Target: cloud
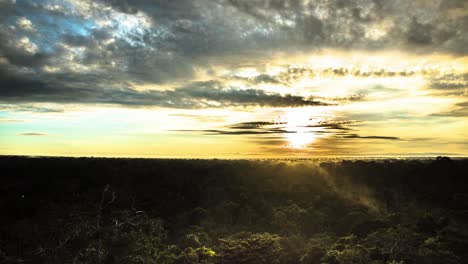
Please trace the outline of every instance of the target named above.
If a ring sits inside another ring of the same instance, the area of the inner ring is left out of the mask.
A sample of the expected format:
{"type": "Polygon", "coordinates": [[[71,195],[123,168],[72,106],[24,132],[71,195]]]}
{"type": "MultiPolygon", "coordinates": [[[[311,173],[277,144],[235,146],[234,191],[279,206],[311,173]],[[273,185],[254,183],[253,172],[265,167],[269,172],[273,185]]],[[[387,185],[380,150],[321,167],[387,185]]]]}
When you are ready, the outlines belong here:
{"type": "Polygon", "coordinates": [[[349,130],[353,130],[347,125],[353,124],[359,122],[357,121],[348,120],[342,121],[327,120],[325,121],[319,121],[318,123],[310,125],[305,126],[311,128],[313,128],[333,129],[334,130],[342,130],[346,131],[349,130]]]}
{"type": "MultiPolygon", "coordinates": [[[[15,32],[12,29],[0,27],[0,58],[5,58],[10,64],[18,66],[28,67],[32,68],[39,67],[45,63],[49,57],[49,55],[41,52],[38,47],[37,44],[32,41],[27,36],[17,37],[15,32]]],[[[0,63],[0,70],[2,70],[2,66],[0,63]]]]}
{"type": "Polygon", "coordinates": [[[262,106],[285,107],[314,106],[324,106],[329,104],[318,101],[313,98],[309,98],[301,96],[286,94],[273,93],[258,89],[249,89],[223,88],[221,84],[216,82],[198,82],[192,84],[192,85],[174,90],[173,94],[184,94],[191,98],[208,100],[227,105],[258,105],[262,106]]]}
{"type": "Polygon", "coordinates": [[[16,22],[18,27],[26,31],[35,31],[35,30],[34,26],[30,20],[24,17],[19,17],[16,22]]]}
{"type": "Polygon", "coordinates": [[[23,132],[25,133],[20,133],[20,135],[25,136],[46,136],[48,135],[43,133],[29,132],[23,132]]]}
{"type": "MultiPolygon", "coordinates": [[[[434,73],[432,72],[408,70],[394,71],[383,69],[363,69],[352,67],[332,67],[324,68],[300,67],[293,65],[287,65],[276,74],[269,74],[263,73],[250,77],[245,77],[234,75],[228,75],[223,77],[227,80],[238,80],[243,81],[249,84],[255,85],[263,83],[264,84],[281,85],[288,86],[304,78],[326,77],[327,78],[353,77],[358,78],[383,78],[404,77],[408,77],[416,75],[429,75],[434,73]]],[[[397,89],[386,88],[382,86],[373,88],[380,91],[394,91],[397,89]]]]}
{"type": "Polygon", "coordinates": [[[253,130],[219,130],[214,129],[210,130],[175,130],[173,131],[184,132],[198,132],[203,133],[209,135],[261,135],[280,134],[284,134],[295,133],[297,132],[280,129],[275,129],[253,130]]]}
{"type": "Polygon", "coordinates": [[[298,133],[316,135],[326,134],[328,137],[338,139],[367,139],[390,140],[400,140],[400,137],[388,136],[361,136],[354,133],[350,133],[353,129],[347,126],[358,123],[358,121],[352,120],[323,120],[319,122],[309,125],[293,127],[289,127],[287,122],[261,121],[244,122],[230,125],[221,129],[195,130],[174,130],[178,132],[196,132],[208,135],[265,135],[265,137],[259,138],[258,141],[266,141],[262,144],[266,144],[265,142],[271,142],[282,143],[288,140],[281,136],[288,134],[293,134],[298,133]],[[301,132],[297,132],[299,128],[301,132]]]}
{"type": "Polygon", "coordinates": [[[16,0],[0,0],[0,21],[5,20],[8,16],[14,7],[15,1],[16,0]]]}
{"type": "MultiPolygon", "coordinates": [[[[323,131],[312,130],[315,132],[321,133],[319,132],[329,133],[328,129],[329,130],[341,130],[345,131],[354,130],[348,126],[355,124],[360,122],[359,121],[353,120],[321,120],[317,122],[313,118],[309,121],[313,124],[296,125],[297,127],[304,128],[319,128],[323,131]]],[[[284,121],[253,121],[251,122],[245,122],[234,124],[229,126],[229,129],[256,130],[265,129],[273,130],[271,131],[275,132],[280,129],[287,129],[288,122],[284,121]]]]}
{"type": "Polygon", "coordinates": [[[130,5],[127,0],[104,0],[102,1],[106,3],[111,6],[112,6],[120,11],[124,12],[125,13],[134,14],[138,12],[138,9],[134,6],[130,5]]]}
{"type": "Polygon", "coordinates": [[[0,81],[4,84],[0,91],[0,102],[8,103],[49,102],[95,104],[108,104],[132,106],[159,106],[171,108],[212,108],[234,106],[258,106],[281,107],[322,106],[329,105],[312,98],[287,94],[272,93],[257,89],[241,89],[233,87],[224,87],[221,83],[213,81],[205,82],[194,82],[188,85],[165,91],[139,91],[128,85],[115,87],[112,83],[107,86],[99,85],[99,79],[94,87],[90,87],[77,76],[75,80],[66,85],[60,86],[60,82],[52,79],[47,83],[41,80],[30,80],[8,76],[0,73],[0,81]]]}
{"type": "Polygon", "coordinates": [[[464,101],[466,102],[462,102],[455,104],[455,105],[452,110],[444,112],[431,114],[433,115],[432,116],[452,117],[467,117],[468,115],[468,101],[464,101]]]}
{"type": "MultiPolygon", "coordinates": [[[[79,0],[55,1],[45,0],[41,2],[1,0],[0,5],[0,84],[4,100],[28,101],[81,102],[154,105],[172,107],[194,107],[211,106],[217,99],[219,105],[244,105],[293,106],[319,105],[318,103],[299,96],[273,94],[251,88],[257,84],[286,86],[308,74],[326,74],[332,76],[386,77],[411,75],[415,72],[375,70],[367,72],[344,68],[331,68],[318,73],[308,69],[289,67],[288,71],[275,76],[264,73],[250,78],[231,76],[249,84],[248,89],[208,88],[202,91],[195,87],[193,92],[179,88],[171,92],[138,92],[127,83],[163,84],[190,83],[200,71],[210,72],[219,65],[230,66],[258,59],[267,59],[280,52],[284,54],[324,49],[385,50],[396,47],[404,51],[424,53],[444,52],[457,56],[468,54],[468,40],[465,35],[468,28],[467,4],[445,0],[436,0],[434,5],[423,0],[407,1],[380,1],[374,0],[352,1],[333,0],[329,1],[227,0],[204,1],[124,0],[83,1],[79,0]],[[168,95],[176,96],[170,101],[168,95]]],[[[350,96],[350,101],[363,98],[350,96]]]]}
{"type": "Polygon", "coordinates": [[[287,123],[285,122],[275,122],[259,121],[255,121],[253,122],[244,122],[236,124],[229,126],[233,129],[256,129],[261,128],[267,126],[283,125],[287,123]]]}
{"type": "Polygon", "coordinates": [[[456,74],[458,73],[448,73],[450,74],[445,74],[433,77],[429,79],[429,88],[443,92],[449,94],[457,93],[461,94],[465,93],[465,91],[468,87],[468,73],[456,74]]]}
{"type": "Polygon", "coordinates": [[[283,83],[282,81],[277,78],[277,76],[274,76],[266,74],[259,74],[259,75],[252,77],[247,77],[235,76],[231,78],[233,79],[242,80],[248,82],[252,84],[258,84],[262,83],[273,84],[279,84],[283,83]]]}
{"type": "Polygon", "coordinates": [[[17,123],[24,122],[24,120],[14,119],[0,118],[0,123],[17,123]]]}
{"type": "Polygon", "coordinates": [[[361,139],[375,139],[392,140],[400,140],[400,138],[399,137],[387,136],[361,136],[357,134],[350,134],[348,135],[344,135],[343,138],[361,139]]]}
{"type": "Polygon", "coordinates": [[[34,104],[23,104],[19,105],[15,104],[0,104],[0,111],[21,112],[42,113],[63,113],[65,110],[63,106],[59,106],[55,105],[53,107],[34,104]]]}
{"type": "Polygon", "coordinates": [[[430,24],[423,24],[419,22],[414,17],[410,25],[408,33],[407,32],[408,37],[408,41],[411,43],[421,45],[427,45],[431,44],[433,40],[432,37],[432,33],[431,35],[432,28],[430,24]]]}

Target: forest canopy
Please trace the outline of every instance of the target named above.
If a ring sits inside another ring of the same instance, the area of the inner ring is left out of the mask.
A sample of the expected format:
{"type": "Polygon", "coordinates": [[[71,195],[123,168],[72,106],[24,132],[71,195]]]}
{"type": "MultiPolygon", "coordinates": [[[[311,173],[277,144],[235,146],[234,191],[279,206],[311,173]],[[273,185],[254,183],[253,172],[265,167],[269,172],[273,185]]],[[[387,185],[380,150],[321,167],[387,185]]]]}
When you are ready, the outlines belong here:
{"type": "Polygon", "coordinates": [[[468,160],[453,160],[443,157],[432,160],[359,160],[339,161],[283,160],[178,160],[79,158],[33,158],[6,156],[0,158],[2,173],[0,189],[0,209],[5,213],[0,221],[0,258],[3,263],[197,263],[326,263],[330,264],[353,263],[466,263],[468,243],[468,182],[466,178],[468,160]]]}

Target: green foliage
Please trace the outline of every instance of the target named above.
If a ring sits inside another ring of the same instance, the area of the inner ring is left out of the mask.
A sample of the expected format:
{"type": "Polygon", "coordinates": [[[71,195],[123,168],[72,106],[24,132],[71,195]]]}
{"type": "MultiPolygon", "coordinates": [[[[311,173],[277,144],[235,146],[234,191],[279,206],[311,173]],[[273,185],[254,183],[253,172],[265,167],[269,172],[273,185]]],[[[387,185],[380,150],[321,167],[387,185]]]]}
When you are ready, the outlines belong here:
{"type": "Polygon", "coordinates": [[[331,235],[320,233],[322,234],[317,234],[310,238],[306,245],[303,253],[300,259],[299,259],[301,264],[316,264],[321,263],[321,259],[323,258],[334,243],[334,237],[330,236],[331,235]]]}
{"type": "Polygon", "coordinates": [[[369,250],[364,246],[358,243],[358,238],[353,235],[338,238],[335,243],[330,246],[321,259],[322,263],[337,264],[343,264],[347,263],[352,264],[359,264],[370,263],[371,260],[369,250]]]}
{"type": "Polygon", "coordinates": [[[191,247],[193,248],[197,248],[202,246],[203,245],[209,244],[211,243],[211,239],[207,233],[199,231],[200,232],[188,233],[183,235],[178,244],[183,248],[191,247]]]}
{"type": "Polygon", "coordinates": [[[364,247],[361,245],[356,245],[354,246],[350,246],[346,247],[343,251],[341,251],[338,257],[338,263],[343,264],[363,264],[370,263],[369,251],[364,247]]]}
{"type": "Polygon", "coordinates": [[[255,233],[253,234],[241,234],[231,238],[225,239],[221,239],[220,252],[222,258],[222,262],[227,264],[234,263],[240,264],[253,263],[272,263],[270,264],[279,263],[282,252],[282,249],[279,236],[268,233],[255,233]]]}
{"type": "Polygon", "coordinates": [[[166,233],[161,221],[157,219],[149,219],[145,217],[139,217],[139,218],[120,225],[116,221],[116,225],[107,227],[104,235],[105,241],[105,248],[107,252],[105,257],[106,261],[104,262],[115,263],[169,263],[173,257],[167,250],[167,247],[165,243],[166,233]]]}
{"type": "Polygon", "coordinates": [[[176,257],[175,262],[177,264],[195,264],[199,263],[199,258],[198,254],[192,247],[188,247],[183,251],[176,257]]]}
{"type": "Polygon", "coordinates": [[[323,264],[365,263],[374,264],[445,263],[449,264],[466,263],[468,259],[468,205],[463,199],[468,192],[468,161],[451,161],[440,159],[431,162],[409,161],[353,161],[312,163],[308,161],[226,161],[58,159],[43,160],[29,159],[10,159],[6,162],[0,158],[0,164],[6,170],[0,195],[0,206],[5,213],[0,220],[0,263],[91,263],[226,264],[234,263],[323,264]]]}
{"type": "Polygon", "coordinates": [[[175,259],[174,263],[177,264],[209,264],[216,263],[217,258],[218,256],[216,252],[212,249],[204,246],[194,249],[191,247],[185,248],[175,259]]]}
{"type": "Polygon", "coordinates": [[[380,255],[385,259],[388,259],[400,261],[406,261],[410,262],[415,259],[415,255],[417,251],[419,244],[423,241],[421,235],[408,228],[400,226],[397,226],[386,229],[382,229],[375,232],[371,234],[366,237],[365,242],[369,247],[376,247],[379,251],[380,255]]]}
{"type": "Polygon", "coordinates": [[[304,209],[295,204],[291,204],[286,206],[277,207],[273,209],[272,223],[278,231],[284,234],[294,234],[298,233],[301,229],[301,225],[305,220],[307,214],[307,210],[304,209]]]}
{"type": "Polygon", "coordinates": [[[304,253],[306,244],[306,240],[303,236],[297,235],[292,235],[290,236],[285,236],[281,238],[280,242],[282,250],[282,253],[280,257],[280,263],[297,263],[301,258],[304,253]]]}

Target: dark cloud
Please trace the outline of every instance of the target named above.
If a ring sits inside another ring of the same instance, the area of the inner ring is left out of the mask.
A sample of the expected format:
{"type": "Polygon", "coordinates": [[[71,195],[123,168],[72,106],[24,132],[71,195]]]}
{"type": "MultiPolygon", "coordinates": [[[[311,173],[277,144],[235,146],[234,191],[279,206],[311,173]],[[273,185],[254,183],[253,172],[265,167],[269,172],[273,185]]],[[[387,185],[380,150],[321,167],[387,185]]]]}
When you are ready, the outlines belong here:
{"type": "Polygon", "coordinates": [[[4,101],[11,101],[22,100],[22,99],[26,101],[30,100],[35,101],[34,94],[50,95],[59,94],[62,92],[61,89],[51,87],[45,83],[41,80],[32,78],[32,80],[26,77],[16,76],[12,72],[8,71],[3,71],[0,67],[0,100],[4,101]]]}
{"type": "Polygon", "coordinates": [[[138,12],[144,12],[152,15],[155,20],[160,19],[179,17],[190,17],[195,18],[198,11],[198,7],[196,3],[200,1],[182,0],[173,1],[165,0],[102,0],[98,0],[122,12],[130,14],[134,14],[138,12]],[[157,17],[158,14],[161,17],[157,17]]]}
{"type": "MultiPolygon", "coordinates": [[[[223,76],[227,80],[239,80],[251,85],[261,84],[259,83],[283,86],[289,86],[298,81],[304,78],[326,77],[335,78],[350,76],[358,78],[381,78],[404,77],[408,77],[416,75],[429,76],[440,73],[434,70],[430,71],[425,70],[415,71],[411,70],[405,71],[394,71],[382,69],[370,69],[365,71],[361,69],[340,67],[338,68],[318,68],[314,69],[309,67],[298,67],[294,65],[286,65],[285,69],[274,75],[270,75],[265,73],[261,73],[252,77],[245,77],[233,75],[223,76]]],[[[357,94],[351,95],[347,97],[337,98],[331,98],[329,99],[340,101],[362,101],[367,99],[366,94],[377,91],[380,92],[391,93],[399,91],[398,89],[378,85],[368,88],[359,90],[357,94]]]]}
{"type": "Polygon", "coordinates": [[[266,129],[264,130],[178,130],[176,131],[185,132],[198,132],[203,133],[209,135],[265,135],[276,134],[280,134],[297,133],[293,131],[289,131],[281,129],[266,129]]]}
{"type": "MultiPolygon", "coordinates": [[[[45,0],[41,2],[0,0],[0,87],[3,101],[81,102],[154,105],[172,107],[192,107],[213,106],[215,100],[220,105],[306,106],[322,104],[315,101],[297,96],[273,94],[253,89],[182,87],[170,92],[139,92],[127,83],[151,83],[158,84],[191,80],[199,69],[209,71],[218,64],[234,64],[239,61],[251,61],[257,58],[269,58],[272,54],[316,50],[324,48],[371,50],[384,50],[395,47],[412,52],[443,52],[459,55],[468,54],[468,41],[466,34],[468,27],[467,4],[451,0],[439,0],[435,5],[423,0],[407,1],[386,1],[374,0],[352,1],[333,0],[329,1],[275,0],[182,0],[178,1],[158,0],[112,0],[90,1],[89,5],[45,0]],[[29,19],[36,31],[28,33],[16,26],[16,20],[21,17],[29,19]],[[374,35],[375,28],[382,33],[374,35]]],[[[251,84],[287,85],[301,76],[316,74],[311,69],[291,68],[277,76],[263,74],[244,80],[251,84]]],[[[321,73],[336,76],[410,76],[413,72],[372,71],[364,72],[337,67],[321,73]]],[[[364,100],[359,93],[347,100],[364,100]]],[[[448,86],[458,87],[463,84],[452,83],[448,86]]]]}
{"type": "Polygon", "coordinates": [[[466,102],[456,103],[452,110],[445,112],[440,113],[436,113],[432,114],[433,116],[452,117],[464,117],[468,116],[468,101],[464,101],[466,102]]]}
{"type": "MultiPolygon", "coordinates": [[[[309,128],[336,129],[337,130],[353,130],[349,126],[354,124],[359,123],[359,121],[353,120],[321,120],[317,122],[312,117],[310,120],[312,124],[308,125],[305,125],[302,127],[309,128]]],[[[270,127],[283,128],[289,123],[282,121],[254,121],[252,122],[244,122],[231,125],[229,128],[234,129],[263,129],[266,127],[270,127]]]]}
{"type": "Polygon", "coordinates": [[[20,135],[25,136],[47,136],[47,134],[34,132],[26,132],[24,133],[20,133],[20,135]]]}
{"type": "Polygon", "coordinates": [[[14,10],[14,2],[16,1],[10,0],[0,0],[0,22],[6,19],[10,13],[14,10]]]}
{"type": "MultiPolygon", "coordinates": [[[[221,83],[215,82],[197,82],[171,90],[163,91],[139,91],[128,85],[113,87],[101,86],[97,83],[94,87],[90,87],[77,76],[73,79],[68,77],[69,84],[62,86],[61,81],[56,79],[45,82],[41,80],[28,80],[27,78],[13,77],[0,72],[0,82],[4,84],[0,89],[0,101],[5,103],[24,102],[45,102],[107,104],[112,104],[134,106],[158,106],[174,108],[196,108],[236,106],[261,106],[284,107],[315,106],[323,106],[328,104],[309,98],[287,94],[271,93],[256,89],[240,89],[232,87],[223,87],[221,83]]],[[[91,76],[84,76],[85,79],[91,76]]]]}
{"type": "MultiPolygon", "coordinates": [[[[123,12],[126,13],[132,14],[136,14],[138,11],[137,7],[130,5],[127,0],[104,0],[102,1],[111,6],[112,6],[118,10],[123,12]]],[[[136,0],[135,2],[137,2],[136,0]]]]}
{"type": "Polygon", "coordinates": [[[418,22],[416,18],[413,18],[413,19],[408,32],[408,41],[415,44],[422,45],[428,45],[432,43],[432,29],[431,25],[418,22]]]}
{"type": "Polygon", "coordinates": [[[468,73],[460,74],[456,74],[450,73],[452,74],[446,74],[430,78],[430,83],[429,88],[434,89],[451,93],[458,90],[458,92],[463,93],[464,93],[464,91],[468,86],[468,73]]]}
{"type": "Polygon", "coordinates": [[[468,108],[468,101],[464,102],[458,103],[455,105],[459,107],[464,107],[468,108]]]}
{"type": "Polygon", "coordinates": [[[246,77],[236,76],[226,78],[228,79],[233,79],[242,80],[252,84],[258,84],[262,83],[273,84],[284,84],[284,83],[281,79],[276,76],[274,76],[266,74],[259,74],[259,75],[252,77],[246,77]]]}
{"type": "Polygon", "coordinates": [[[198,130],[177,130],[183,132],[197,132],[210,135],[269,135],[278,135],[291,133],[295,133],[295,131],[287,130],[284,125],[287,124],[284,122],[255,121],[251,122],[244,122],[231,125],[226,127],[222,129],[198,130]]]}
{"type": "Polygon", "coordinates": [[[320,121],[317,123],[316,124],[308,125],[305,127],[316,128],[330,129],[337,130],[342,130],[346,131],[349,130],[353,130],[347,125],[353,124],[358,122],[356,121],[352,121],[348,120],[342,121],[326,120],[328,121],[320,121]]]}
{"type": "MultiPolygon", "coordinates": [[[[261,146],[266,146],[270,147],[279,146],[284,146],[288,145],[288,143],[287,139],[281,137],[275,138],[277,137],[269,137],[267,138],[253,139],[250,141],[261,146]]],[[[278,151],[277,149],[275,150],[274,149],[271,151],[278,151]]]]}
{"type": "Polygon", "coordinates": [[[343,138],[349,138],[356,139],[354,138],[363,139],[375,139],[392,140],[400,140],[400,138],[399,137],[387,136],[361,136],[357,134],[351,134],[343,136],[343,138]]]}
{"type": "MultiPolygon", "coordinates": [[[[266,134],[289,133],[296,133],[292,129],[288,130],[287,126],[288,122],[274,121],[254,121],[252,122],[244,122],[231,125],[221,134],[266,134]]],[[[348,126],[352,125],[358,122],[353,120],[323,120],[316,123],[315,121],[310,121],[314,124],[306,125],[302,126],[302,128],[314,128],[308,132],[310,133],[321,134],[346,135],[349,135],[347,131],[354,130],[348,126]]]]}
{"type": "Polygon", "coordinates": [[[229,126],[233,129],[256,129],[261,128],[266,126],[270,126],[288,124],[285,122],[273,122],[259,121],[256,121],[252,122],[244,122],[232,125],[233,126],[229,126]]]}
{"type": "Polygon", "coordinates": [[[444,10],[449,9],[455,9],[460,8],[460,9],[465,7],[466,3],[466,1],[456,0],[444,0],[446,1],[442,1],[442,2],[440,5],[440,9],[444,10]]]}
{"type": "MultiPolygon", "coordinates": [[[[292,134],[299,133],[295,127],[291,128],[287,126],[287,122],[261,121],[255,121],[253,122],[244,122],[228,126],[221,129],[197,130],[175,130],[178,132],[196,132],[207,135],[250,135],[254,136],[259,135],[263,136],[259,138],[255,137],[255,142],[262,145],[269,145],[270,143],[276,145],[285,143],[287,140],[284,136],[287,134],[292,134]]],[[[349,132],[353,129],[347,126],[358,123],[358,121],[352,120],[324,120],[314,124],[302,126],[301,128],[307,128],[311,130],[305,130],[301,129],[301,134],[310,134],[310,136],[319,135],[327,135],[327,138],[333,138],[337,140],[342,139],[365,139],[388,140],[400,140],[400,137],[386,136],[362,136],[349,132]]]]}
{"type": "Polygon", "coordinates": [[[67,44],[71,46],[86,47],[92,47],[93,43],[93,38],[88,37],[88,36],[75,35],[69,34],[67,34],[62,36],[63,43],[67,44]]]}
{"type": "Polygon", "coordinates": [[[357,102],[368,101],[369,99],[367,95],[359,93],[360,94],[353,94],[348,96],[338,97],[325,97],[321,99],[326,100],[328,100],[334,102],[342,103],[351,102],[357,102]]]}
{"type": "Polygon", "coordinates": [[[28,67],[33,68],[37,67],[42,66],[51,55],[46,54],[36,49],[35,44],[31,43],[30,39],[26,36],[20,37],[18,38],[12,30],[3,28],[0,27],[0,58],[5,58],[10,63],[14,65],[28,67]]]}
{"type": "Polygon", "coordinates": [[[228,105],[232,104],[245,105],[256,105],[265,106],[284,107],[288,106],[291,107],[328,105],[325,103],[314,100],[314,98],[308,98],[301,96],[292,95],[288,94],[284,95],[276,93],[270,93],[263,90],[255,89],[247,89],[223,88],[222,85],[216,82],[199,82],[186,87],[180,88],[174,91],[174,94],[184,94],[192,98],[210,100],[217,102],[224,103],[228,105]]]}

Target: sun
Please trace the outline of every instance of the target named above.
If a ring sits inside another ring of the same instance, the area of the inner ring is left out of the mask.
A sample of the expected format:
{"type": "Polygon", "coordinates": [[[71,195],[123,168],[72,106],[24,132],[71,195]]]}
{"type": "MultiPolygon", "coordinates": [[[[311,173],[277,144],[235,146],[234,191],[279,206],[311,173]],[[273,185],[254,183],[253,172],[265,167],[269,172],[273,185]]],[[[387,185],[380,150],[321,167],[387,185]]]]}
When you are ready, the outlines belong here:
{"type": "Polygon", "coordinates": [[[287,113],[286,118],[287,122],[286,129],[289,132],[284,135],[289,143],[287,146],[294,149],[303,149],[308,148],[310,144],[316,140],[316,134],[306,125],[310,125],[312,121],[310,119],[310,113],[308,111],[304,111],[304,109],[290,109],[287,113]]]}
{"type": "Polygon", "coordinates": [[[304,132],[299,131],[292,133],[288,133],[286,137],[287,137],[288,143],[289,141],[288,147],[295,149],[304,149],[309,147],[309,144],[313,143],[315,141],[316,137],[314,133],[309,131],[310,132],[304,132]]]}

